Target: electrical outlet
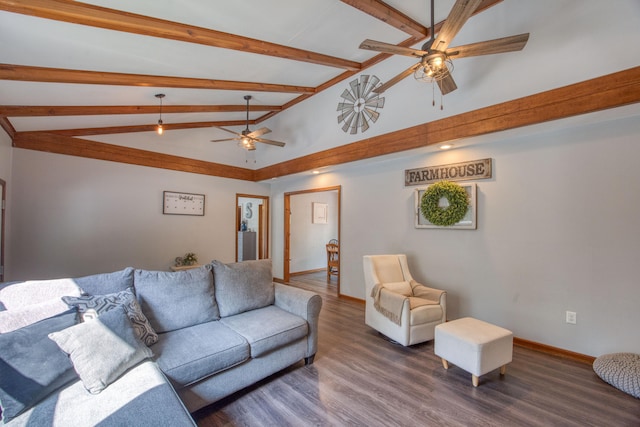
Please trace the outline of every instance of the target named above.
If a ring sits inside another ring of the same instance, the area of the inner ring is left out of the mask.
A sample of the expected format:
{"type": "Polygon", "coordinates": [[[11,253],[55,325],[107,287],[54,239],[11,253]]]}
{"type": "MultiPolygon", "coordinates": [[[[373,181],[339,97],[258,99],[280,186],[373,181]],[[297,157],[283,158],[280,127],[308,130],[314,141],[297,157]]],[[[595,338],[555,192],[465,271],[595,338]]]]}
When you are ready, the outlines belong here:
{"type": "Polygon", "coordinates": [[[577,313],[575,312],[570,311],[566,311],[566,323],[571,324],[576,324],[577,322],[577,313]]]}

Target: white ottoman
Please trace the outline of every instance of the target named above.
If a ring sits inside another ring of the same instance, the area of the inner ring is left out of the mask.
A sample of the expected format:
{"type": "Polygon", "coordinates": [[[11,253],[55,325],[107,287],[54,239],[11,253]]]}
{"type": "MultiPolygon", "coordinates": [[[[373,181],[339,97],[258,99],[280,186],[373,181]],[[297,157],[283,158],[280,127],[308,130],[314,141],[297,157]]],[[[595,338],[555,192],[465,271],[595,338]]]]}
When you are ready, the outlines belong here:
{"type": "Polygon", "coordinates": [[[435,330],[435,339],[434,351],[437,356],[441,357],[444,368],[448,370],[448,363],[454,364],[472,374],[472,380],[473,386],[477,387],[480,376],[499,368],[501,376],[506,373],[506,365],[512,361],[513,345],[513,335],[511,331],[474,318],[467,317],[436,325],[435,330]]]}

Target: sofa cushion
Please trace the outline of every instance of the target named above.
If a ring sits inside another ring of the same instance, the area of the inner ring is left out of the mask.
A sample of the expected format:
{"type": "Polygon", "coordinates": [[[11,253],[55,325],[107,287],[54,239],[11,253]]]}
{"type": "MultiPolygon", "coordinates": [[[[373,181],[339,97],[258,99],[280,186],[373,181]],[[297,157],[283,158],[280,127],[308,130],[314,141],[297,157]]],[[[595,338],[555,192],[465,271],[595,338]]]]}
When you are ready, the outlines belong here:
{"type": "Polygon", "coordinates": [[[103,427],[120,426],[169,426],[174,427],[195,426],[194,422],[171,386],[155,363],[150,360],[137,365],[99,394],[91,394],[84,389],[82,382],[78,380],[51,394],[44,400],[12,421],[10,427],[67,426],[99,426],[103,427]]]}
{"type": "Polygon", "coordinates": [[[0,303],[4,310],[13,310],[22,308],[28,306],[54,300],[59,303],[60,313],[68,310],[68,307],[59,299],[66,295],[77,296],[81,295],[81,290],[74,280],[69,278],[64,279],[42,280],[35,280],[29,281],[8,283],[0,286],[0,303]]]}
{"type": "Polygon", "coordinates": [[[69,310],[69,308],[66,304],[62,304],[60,298],[54,299],[23,307],[11,310],[0,311],[0,333],[5,333],[13,331],[35,323],[45,319],[59,314],[69,310]]]}
{"type": "Polygon", "coordinates": [[[127,370],[140,362],[144,359],[153,356],[151,350],[147,347],[136,337],[127,315],[123,307],[119,307],[102,314],[98,318],[68,328],[61,331],[49,334],[49,338],[55,341],[62,350],[69,354],[75,370],[80,377],[86,389],[93,394],[99,393],[127,370]]]}
{"type": "Polygon", "coordinates": [[[249,261],[227,264],[217,261],[212,261],[215,287],[215,297],[222,317],[230,316],[250,310],[274,304],[275,293],[270,259],[264,260],[249,261]]]}
{"type": "Polygon", "coordinates": [[[46,396],[52,391],[77,377],[66,354],[59,349],[54,342],[48,339],[48,334],[68,328],[76,323],[77,315],[74,309],[6,334],[0,334],[0,403],[2,407],[2,416],[5,423],[46,396]]]}
{"type": "Polygon", "coordinates": [[[135,290],[142,309],[153,327],[158,333],[171,331],[219,319],[219,311],[214,298],[213,281],[212,275],[208,266],[181,271],[173,272],[135,270],[135,290]]]}
{"type": "Polygon", "coordinates": [[[61,299],[70,306],[77,308],[83,320],[90,320],[108,311],[120,306],[124,308],[137,336],[145,345],[150,346],[157,342],[157,335],[149,323],[146,317],[143,313],[137,301],[132,288],[116,293],[102,295],[91,295],[75,297],[66,296],[61,299]]]}
{"type": "Polygon", "coordinates": [[[212,321],[190,327],[161,334],[155,348],[156,360],[162,370],[173,383],[179,387],[187,386],[193,383],[248,360],[250,354],[249,345],[245,339],[218,321],[212,321]]]}
{"type": "Polygon", "coordinates": [[[85,294],[92,295],[99,295],[120,292],[133,287],[134,283],[134,270],[131,266],[119,271],[108,273],[97,274],[74,279],[76,283],[82,290],[85,294]]]}
{"type": "Polygon", "coordinates": [[[308,333],[308,325],[306,321],[300,317],[287,312],[275,306],[266,307],[223,318],[219,321],[241,335],[249,342],[251,349],[251,357],[256,358],[306,336],[308,333]]]}

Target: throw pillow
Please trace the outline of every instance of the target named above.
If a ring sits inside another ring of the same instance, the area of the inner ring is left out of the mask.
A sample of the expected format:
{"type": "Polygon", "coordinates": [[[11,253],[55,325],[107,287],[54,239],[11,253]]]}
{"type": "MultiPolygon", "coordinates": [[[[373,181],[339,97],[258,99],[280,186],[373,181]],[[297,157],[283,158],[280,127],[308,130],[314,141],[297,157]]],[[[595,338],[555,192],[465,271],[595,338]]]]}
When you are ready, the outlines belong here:
{"type": "Polygon", "coordinates": [[[399,282],[383,283],[383,288],[395,293],[403,295],[408,297],[413,296],[412,288],[410,283],[406,281],[402,281],[404,282],[399,282]]]}
{"type": "Polygon", "coordinates": [[[213,281],[210,269],[205,266],[198,268],[174,272],[135,270],[135,284],[136,294],[143,311],[153,327],[158,333],[167,332],[219,319],[219,311],[214,298],[213,281]]]}
{"type": "Polygon", "coordinates": [[[67,355],[58,348],[55,343],[48,339],[48,334],[68,328],[76,323],[77,315],[74,309],[6,334],[0,334],[0,402],[2,409],[2,419],[5,424],[25,410],[31,407],[54,390],[67,383],[77,377],[67,355]]]}
{"type": "Polygon", "coordinates": [[[227,264],[215,260],[211,263],[214,272],[215,296],[222,318],[250,310],[272,305],[275,300],[275,291],[270,258],[263,260],[249,261],[227,264]]]}
{"type": "Polygon", "coordinates": [[[114,293],[123,291],[134,286],[134,270],[132,267],[128,267],[122,270],[110,273],[97,274],[74,279],[77,285],[82,289],[85,294],[94,295],[100,295],[114,293]]]}
{"type": "Polygon", "coordinates": [[[83,321],[93,319],[102,314],[119,306],[123,306],[138,338],[149,347],[158,341],[158,336],[143,313],[131,288],[121,292],[104,295],[100,295],[73,297],[62,297],[62,300],[71,307],[77,307],[83,321]]]}
{"type": "Polygon", "coordinates": [[[7,333],[51,317],[69,310],[69,307],[59,298],[21,307],[13,310],[0,311],[0,333],[7,333]]]}
{"type": "Polygon", "coordinates": [[[129,369],[145,359],[153,356],[152,351],[141,342],[136,336],[126,313],[123,307],[117,307],[99,316],[95,319],[75,325],[61,331],[49,334],[49,338],[53,340],[70,358],[75,370],[82,381],[84,386],[90,393],[95,394],[99,393],[129,369]]]}

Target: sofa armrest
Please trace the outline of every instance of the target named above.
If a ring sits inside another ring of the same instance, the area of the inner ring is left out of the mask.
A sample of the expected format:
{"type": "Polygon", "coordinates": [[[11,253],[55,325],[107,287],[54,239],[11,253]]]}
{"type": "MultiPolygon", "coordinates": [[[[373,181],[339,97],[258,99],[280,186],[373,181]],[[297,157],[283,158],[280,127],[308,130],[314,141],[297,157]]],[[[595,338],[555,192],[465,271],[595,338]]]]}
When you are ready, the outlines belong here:
{"type": "Polygon", "coordinates": [[[308,323],[309,330],[307,354],[305,358],[311,361],[317,350],[319,316],[322,305],[322,300],[321,296],[313,292],[278,283],[274,283],[275,287],[275,306],[276,306],[286,311],[304,318],[308,323]]]}

